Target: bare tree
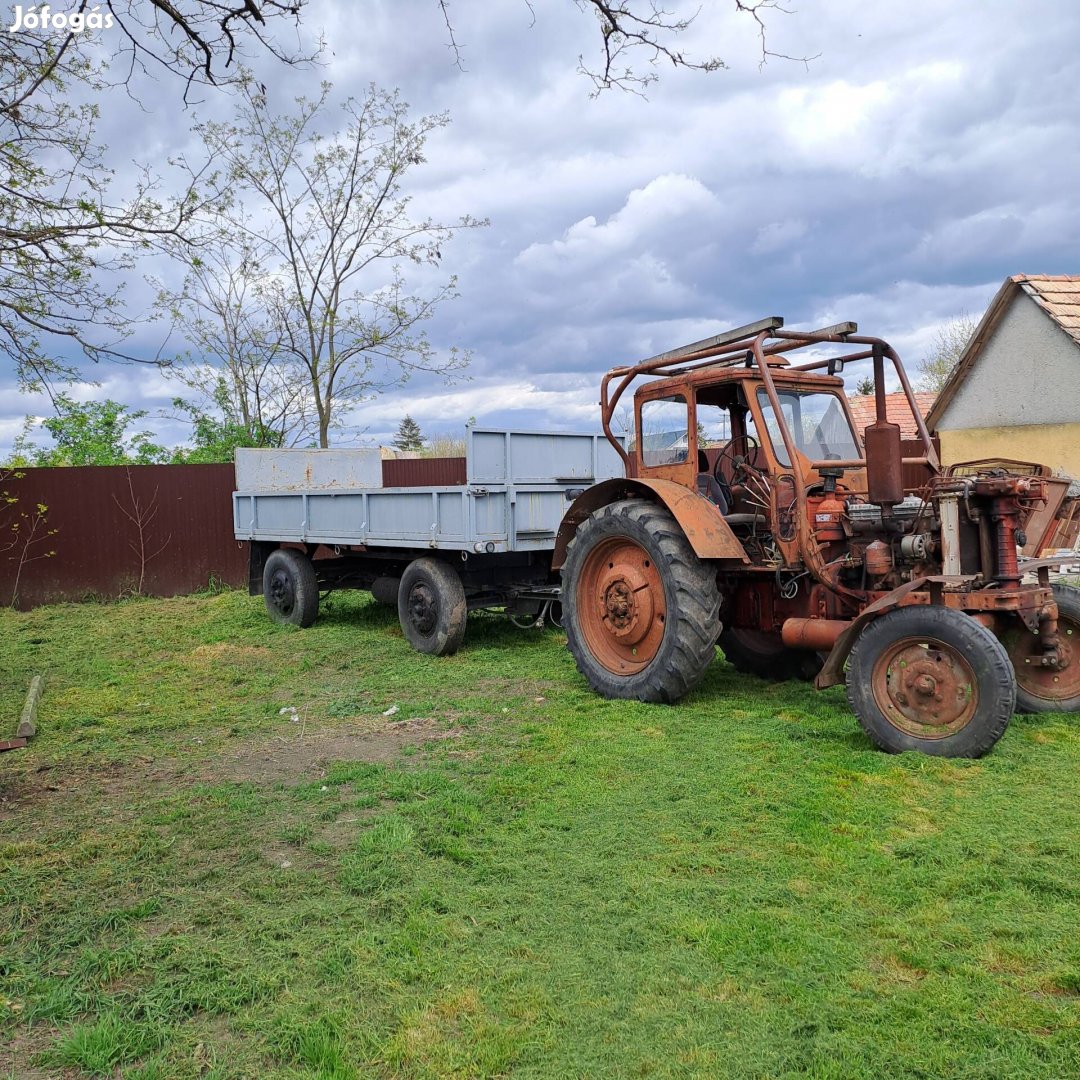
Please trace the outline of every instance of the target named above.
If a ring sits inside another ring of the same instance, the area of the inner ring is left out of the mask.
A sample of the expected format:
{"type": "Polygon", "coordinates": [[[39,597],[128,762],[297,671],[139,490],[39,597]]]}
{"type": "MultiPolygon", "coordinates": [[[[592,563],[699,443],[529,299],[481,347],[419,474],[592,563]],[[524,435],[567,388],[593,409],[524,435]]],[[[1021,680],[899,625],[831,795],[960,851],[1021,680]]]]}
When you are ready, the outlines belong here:
{"type": "Polygon", "coordinates": [[[929,391],[940,392],[950,376],[978,325],[978,320],[964,312],[945,324],[937,331],[932,348],[917,364],[921,388],[929,391]]]}
{"type": "Polygon", "coordinates": [[[307,389],[316,418],[319,445],[325,447],[341,407],[404,381],[417,372],[435,372],[449,377],[467,365],[468,357],[453,350],[439,356],[427,341],[422,326],[442,302],[457,294],[453,276],[414,294],[408,289],[402,266],[439,267],[443,247],[459,231],[487,224],[466,216],[452,225],[412,219],[402,185],[407,172],[423,163],[426,136],[449,123],[446,114],[427,116],[411,123],[399,95],[371,87],[361,99],[350,98],[343,104],[344,127],[332,138],[322,135],[330,105],[331,86],[324,83],[318,98],[298,98],[293,115],[275,117],[268,109],[264,89],[250,79],[242,84],[235,119],[229,123],[203,123],[198,127],[210,156],[220,162],[246,211],[238,212],[238,202],[215,207],[220,229],[270,253],[261,292],[283,355],[307,372],[307,389]]]}
{"type": "MultiPolygon", "coordinates": [[[[179,288],[170,289],[159,282],[158,306],[171,318],[175,329],[191,346],[190,352],[175,359],[168,368],[169,374],[197,396],[196,415],[211,409],[245,446],[282,447],[310,441],[318,432],[317,416],[313,410],[306,368],[284,347],[283,334],[272,318],[263,293],[268,276],[264,263],[272,253],[246,221],[245,229],[203,244],[198,253],[190,257],[188,274],[179,288]]],[[[243,210],[234,206],[232,213],[243,218],[243,210]]]]}
{"type": "Polygon", "coordinates": [[[111,196],[111,175],[95,131],[101,96],[120,84],[135,94],[133,78],[139,71],[176,76],[183,86],[185,100],[195,85],[214,85],[234,79],[246,44],[291,63],[305,56],[278,44],[271,28],[284,17],[295,22],[304,2],[191,0],[180,8],[168,0],[82,0],[72,11],[52,13],[45,23],[46,7],[29,7],[17,32],[0,33],[0,351],[12,361],[23,385],[48,386],[51,379],[71,377],[71,362],[58,356],[127,357],[119,347],[131,325],[110,274],[130,268],[135,257],[165,236],[181,233],[202,205],[215,196],[206,168],[189,169],[175,194],[164,196],[160,179],[147,169],[129,178],[129,192],[122,200],[111,196]]]}
{"type": "Polygon", "coordinates": [[[173,539],[171,533],[161,542],[151,538],[153,522],[158,512],[158,490],[156,486],[150,499],[145,501],[136,496],[130,467],[125,467],[129,495],[128,504],[124,506],[114,493],[112,497],[114,502],[133,527],[133,535],[127,542],[136,557],[139,571],[138,583],[134,592],[142,596],[148,564],[165,550],[173,539]]]}
{"type": "MultiPolygon", "coordinates": [[[[580,12],[594,16],[599,31],[600,51],[598,60],[587,61],[582,55],[578,57],[578,70],[592,82],[594,95],[611,88],[640,92],[659,79],[658,67],[664,65],[707,73],[726,68],[726,64],[717,56],[695,58],[680,47],[680,38],[690,29],[701,9],[699,4],[688,5],[672,0],[672,6],[662,6],[655,0],[572,0],[580,12]]],[[[732,0],[734,10],[752,20],[756,26],[759,42],[761,65],[771,58],[793,60],[806,63],[817,57],[790,56],[770,49],[767,40],[767,17],[774,12],[791,13],[781,0],[732,0]]],[[[463,45],[459,40],[450,15],[451,0],[437,0],[446,28],[449,46],[459,67],[463,67],[463,45]]],[[[525,0],[526,5],[533,11],[532,0],[525,0]]]]}

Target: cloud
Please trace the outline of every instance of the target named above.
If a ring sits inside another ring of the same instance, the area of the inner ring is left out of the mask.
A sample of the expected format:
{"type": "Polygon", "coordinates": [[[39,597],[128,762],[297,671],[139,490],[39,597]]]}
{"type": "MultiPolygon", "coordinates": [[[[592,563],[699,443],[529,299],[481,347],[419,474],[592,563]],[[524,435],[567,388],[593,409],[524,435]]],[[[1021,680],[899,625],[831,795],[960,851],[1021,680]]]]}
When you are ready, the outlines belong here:
{"type": "MultiPolygon", "coordinates": [[[[471,414],[492,422],[595,426],[598,381],[605,369],[774,312],[803,327],[852,318],[917,359],[940,323],[964,310],[977,316],[1006,275],[1017,272],[1076,272],[1080,206],[1073,190],[1079,169],[1080,6],[1059,4],[1052,19],[1018,18],[1015,8],[972,0],[884,5],[825,0],[811,10],[769,17],[769,48],[818,58],[806,65],[773,59],[761,69],[754,24],[725,4],[705,6],[682,43],[688,55],[721,55],[730,67],[711,76],[664,70],[646,99],[614,93],[593,100],[575,67],[599,45],[594,25],[571,3],[529,6],[457,0],[449,8],[465,61],[455,67],[437,5],[410,13],[389,0],[365,4],[362,32],[352,5],[327,0],[307,17],[323,21],[332,52],[323,70],[268,70],[272,102],[279,106],[328,75],[342,93],[362,91],[368,80],[399,88],[417,113],[449,110],[453,123],[430,138],[426,163],[408,178],[416,212],[446,221],[467,213],[492,219],[490,228],[460,235],[444,250],[444,273],[458,273],[461,296],[427,324],[433,347],[473,350],[472,381],[448,388],[436,377],[421,377],[352,413],[343,440],[392,431],[407,410],[425,425],[460,425],[471,414]]],[[[163,160],[190,146],[190,120],[166,93],[148,94],[142,112],[117,87],[102,112],[103,129],[119,176],[136,160],[163,160]]],[[[166,406],[174,389],[152,370],[101,365],[85,372],[105,384],[96,392],[154,412],[166,406]]],[[[24,412],[41,412],[40,403],[16,395],[11,374],[0,372],[0,455],[24,412]]],[[[151,357],[164,339],[163,327],[141,327],[131,343],[151,357]]],[[[144,311],[149,294],[136,274],[128,285],[134,309],[144,311]]],[[[205,94],[199,112],[225,115],[228,99],[205,94]]]]}

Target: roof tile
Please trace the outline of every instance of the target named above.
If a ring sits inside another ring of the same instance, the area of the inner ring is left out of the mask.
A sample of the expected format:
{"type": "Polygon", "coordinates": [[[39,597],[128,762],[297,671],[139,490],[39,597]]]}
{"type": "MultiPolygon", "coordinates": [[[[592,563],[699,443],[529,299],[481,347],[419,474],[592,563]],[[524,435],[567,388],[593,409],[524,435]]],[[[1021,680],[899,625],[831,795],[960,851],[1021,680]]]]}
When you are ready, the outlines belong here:
{"type": "Polygon", "coordinates": [[[1013,279],[1080,345],[1080,322],[1075,318],[1080,310],[1080,275],[1018,275],[1013,279]]]}
{"type": "MultiPolygon", "coordinates": [[[[918,431],[905,394],[901,392],[886,394],[887,417],[889,422],[898,424],[901,429],[901,438],[913,439],[918,437],[918,431]]],[[[866,427],[876,420],[876,401],[874,395],[853,395],[848,398],[856,429],[861,435],[866,427]]],[[[917,406],[925,419],[936,397],[935,392],[915,392],[917,406]]]]}

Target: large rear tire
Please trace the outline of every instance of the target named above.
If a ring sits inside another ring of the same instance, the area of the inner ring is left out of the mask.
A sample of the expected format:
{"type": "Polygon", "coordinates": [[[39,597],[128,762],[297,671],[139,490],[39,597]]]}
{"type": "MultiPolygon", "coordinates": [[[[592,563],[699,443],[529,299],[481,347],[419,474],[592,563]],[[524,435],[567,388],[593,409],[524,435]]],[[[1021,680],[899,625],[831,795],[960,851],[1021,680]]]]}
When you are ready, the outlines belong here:
{"type": "Polygon", "coordinates": [[[454,654],[463,642],[467,620],[467,605],[460,577],[452,567],[435,558],[421,558],[410,563],[402,576],[398,592],[398,614],[403,633],[413,648],[422,653],[441,656],[454,654]]]}
{"type": "Polygon", "coordinates": [[[865,732],[879,749],[892,753],[913,750],[936,756],[976,758],[986,754],[1004,734],[1015,707],[1016,682],[1008,655],[996,636],[967,614],[943,607],[911,606],[887,612],[866,625],[850,652],[847,680],[848,699],[865,732]]]}
{"type": "Polygon", "coordinates": [[[1002,642],[1007,650],[1016,674],[1018,710],[1028,713],[1055,712],[1080,712],[1080,588],[1057,582],[1052,587],[1058,611],[1059,656],[1062,662],[1057,668],[1047,668],[1040,663],[1039,639],[1016,619],[1002,636],[1002,642]]]}
{"type": "Polygon", "coordinates": [[[812,681],[823,667],[823,659],[817,652],[792,649],[784,645],[777,635],[749,629],[725,627],[720,636],[719,643],[725,657],[738,672],[777,682],[795,680],[812,681]]]}
{"type": "Polygon", "coordinates": [[[272,552],[265,561],[263,573],[263,593],[267,611],[273,622],[307,628],[314,624],[318,615],[319,591],[314,568],[311,560],[304,553],[294,549],[282,548],[272,552]]]}
{"type": "Polygon", "coordinates": [[[569,648],[582,675],[596,692],[607,698],[628,698],[651,702],[673,703],[686,694],[700,679],[714,655],[719,629],[720,599],[713,570],[699,560],[673,516],[663,507],[643,499],[630,499],[603,506],[582,523],[570,545],[563,569],[563,617],[569,648]]]}

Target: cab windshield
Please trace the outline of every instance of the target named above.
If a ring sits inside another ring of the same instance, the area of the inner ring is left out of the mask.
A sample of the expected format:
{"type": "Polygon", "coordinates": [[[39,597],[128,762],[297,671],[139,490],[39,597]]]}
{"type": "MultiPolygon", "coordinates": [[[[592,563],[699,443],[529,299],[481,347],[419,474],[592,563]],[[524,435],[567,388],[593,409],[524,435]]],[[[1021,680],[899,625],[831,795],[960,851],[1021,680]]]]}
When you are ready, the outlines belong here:
{"type": "MultiPolygon", "coordinates": [[[[861,457],[857,440],[838,396],[827,392],[778,389],[777,396],[786,424],[798,451],[811,461],[857,459],[861,457]]],[[[759,406],[777,459],[784,466],[791,466],[788,455],[772,405],[764,388],[759,388],[757,392],[759,406]]]]}

